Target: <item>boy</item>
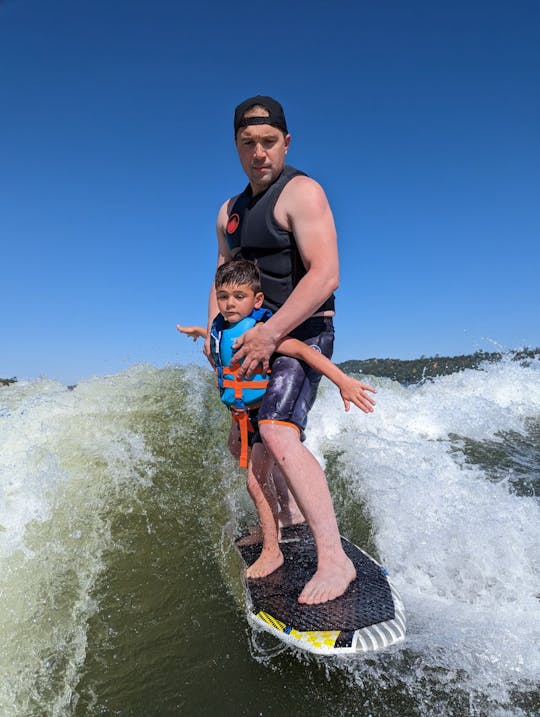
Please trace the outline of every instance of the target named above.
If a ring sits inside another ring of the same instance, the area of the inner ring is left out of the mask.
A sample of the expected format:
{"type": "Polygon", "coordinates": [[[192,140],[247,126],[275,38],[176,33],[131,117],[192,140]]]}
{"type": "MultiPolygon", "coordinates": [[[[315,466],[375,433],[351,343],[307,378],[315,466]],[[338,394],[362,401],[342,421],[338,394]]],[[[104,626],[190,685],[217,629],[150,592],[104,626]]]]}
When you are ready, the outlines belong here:
{"type": "MultiPolygon", "coordinates": [[[[242,440],[241,452],[247,453],[245,425],[248,419],[254,426],[251,455],[248,463],[247,489],[256,507],[262,533],[263,545],[260,557],[245,571],[248,578],[259,578],[268,575],[281,566],[284,560],[279,544],[278,505],[274,486],[270,478],[273,460],[258,437],[256,427],[256,408],[265,389],[266,376],[259,373],[248,381],[237,378],[234,366],[234,345],[236,339],[260,320],[264,320],[272,314],[267,311],[259,315],[264,299],[261,289],[259,271],[253,262],[242,260],[233,260],[218,266],[215,278],[216,299],[220,313],[214,321],[211,331],[212,356],[216,369],[222,400],[231,407],[234,420],[238,422],[241,430],[242,440]]],[[[277,353],[290,356],[303,362],[316,371],[323,374],[338,386],[346,411],[349,411],[351,402],[366,413],[372,412],[375,402],[365,391],[376,393],[375,389],[345,374],[318,350],[294,338],[286,337],[277,344],[277,353]]],[[[194,339],[207,337],[207,330],[199,326],[176,326],[179,331],[194,339]]],[[[236,429],[233,423],[229,445],[236,429]]]]}

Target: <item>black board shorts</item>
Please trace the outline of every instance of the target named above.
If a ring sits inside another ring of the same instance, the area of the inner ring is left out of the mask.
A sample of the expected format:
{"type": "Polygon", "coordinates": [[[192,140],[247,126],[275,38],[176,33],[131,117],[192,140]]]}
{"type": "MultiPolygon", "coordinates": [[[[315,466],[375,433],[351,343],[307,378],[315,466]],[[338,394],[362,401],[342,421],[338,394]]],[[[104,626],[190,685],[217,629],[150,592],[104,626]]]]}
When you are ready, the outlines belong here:
{"type": "MultiPolygon", "coordinates": [[[[250,444],[261,442],[258,425],[265,422],[279,423],[294,426],[299,430],[301,439],[303,440],[309,412],[314,403],[321,378],[321,374],[311,368],[302,361],[276,353],[272,357],[270,363],[271,372],[267,389],[263,397],[256,416],[251,417],[254,432],[251,436],[250,444]]],[[[330,359],[333,353],[334,339],[334,329],[332,317],[310,317],[288,335],[302,341],[330,359]]]]}

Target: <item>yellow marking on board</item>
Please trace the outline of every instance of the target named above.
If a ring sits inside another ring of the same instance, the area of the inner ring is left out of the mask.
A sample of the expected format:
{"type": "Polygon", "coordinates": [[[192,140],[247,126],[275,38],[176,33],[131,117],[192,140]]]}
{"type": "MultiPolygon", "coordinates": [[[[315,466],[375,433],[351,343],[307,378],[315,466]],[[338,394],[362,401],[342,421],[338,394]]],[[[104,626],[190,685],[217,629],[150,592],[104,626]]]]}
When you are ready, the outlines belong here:
{"type": "Polygon", "coordinates": [[[307,642],[317,648],[326,647],[333,648],[340,633],[340,631],[308,631],[300,634],[302,641],[307,642]]]}
{"type": "MultiPolygon", "coordinates": [[[[306,631],[302,632],[291,628],[288,634],[301,642],[305,642],[316,648],[326,647],[333,648],[341,631],[306,631]]],[[[265,612],[261,611],[257,614],[257,617],[281,632],[285,632],[286,624],[276,619],[272,616],[265,612]]]]}
{"type": "Polygon", "coordinates": [[[274,618],[267,613],[261,611],[256,615],[265,622],[275,628],[283,632],[285,630],[286,624],[274,618]]]}

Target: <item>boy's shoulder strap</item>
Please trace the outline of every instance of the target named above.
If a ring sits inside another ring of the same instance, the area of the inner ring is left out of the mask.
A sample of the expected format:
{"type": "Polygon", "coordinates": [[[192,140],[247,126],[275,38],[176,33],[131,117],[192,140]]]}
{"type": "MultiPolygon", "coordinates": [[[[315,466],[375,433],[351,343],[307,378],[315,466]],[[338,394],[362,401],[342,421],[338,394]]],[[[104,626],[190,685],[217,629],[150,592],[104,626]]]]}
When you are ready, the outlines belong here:
{"type": "Polygon", "coordinates": [[[260,309],[255,309],[251,312],[250,316],[257,322],[266,322],[274,314],[270,309],[262,308],[258,308],[260,309]]]}

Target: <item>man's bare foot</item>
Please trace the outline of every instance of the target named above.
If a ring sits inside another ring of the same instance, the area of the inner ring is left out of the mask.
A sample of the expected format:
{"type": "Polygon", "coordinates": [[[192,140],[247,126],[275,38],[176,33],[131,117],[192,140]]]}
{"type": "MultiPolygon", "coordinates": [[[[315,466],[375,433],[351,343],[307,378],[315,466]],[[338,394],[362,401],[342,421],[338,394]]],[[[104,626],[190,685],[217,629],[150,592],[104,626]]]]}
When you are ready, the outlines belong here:
{"type": "Polygon", "coordinates": [[[302,604],[318,604],[323,603],[341,596],[347,589],[349,585],[356,577],[356,571],[352,562],[345,554],[343,560],[337,563],[330,563],[324,568],[319,568],[305,586],[297,601],[302,604]]]}
{"type": "Polygon", "coordinates": [[[260,556],[253,564],[246,569],[246,576],[249,578],[261,578],[269,575],[281,566],[284,561],[284,557],[280,549],[263,549],[260,556]]]}

